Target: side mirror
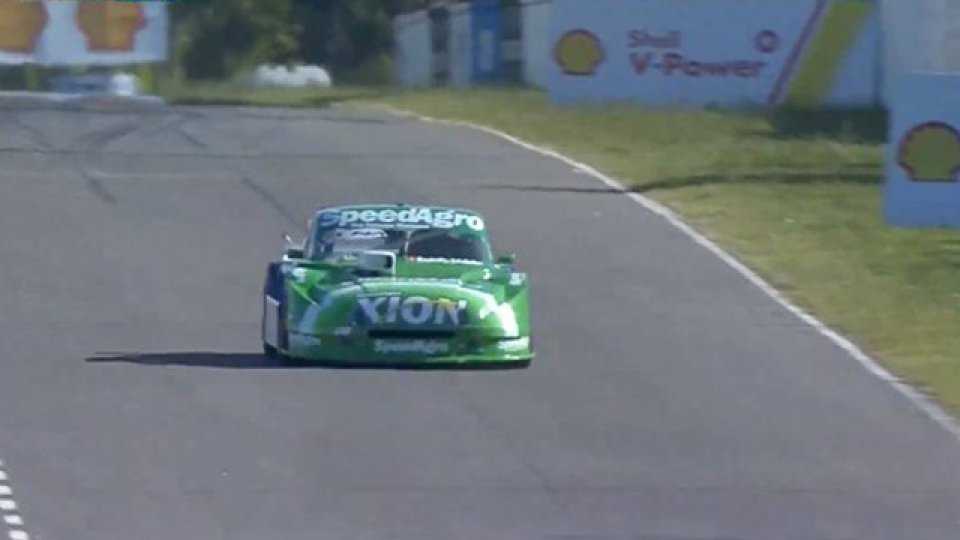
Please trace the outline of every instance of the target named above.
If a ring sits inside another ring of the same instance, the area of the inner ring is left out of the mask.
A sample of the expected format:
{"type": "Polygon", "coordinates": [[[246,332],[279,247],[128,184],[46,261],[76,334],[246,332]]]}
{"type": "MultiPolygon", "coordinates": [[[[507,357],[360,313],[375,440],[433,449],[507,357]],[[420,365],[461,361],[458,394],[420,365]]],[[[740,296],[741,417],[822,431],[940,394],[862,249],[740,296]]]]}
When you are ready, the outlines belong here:
{"type": "Polygon", "coordinates": [[[304,259],[304,249],[301,245],[296,243],[289,234],[285,234],[284,237],[285,244],[284,253],[285,257],[291,259],[304,259]]]}
{"type": "Polygon", "coordinates": [[[396,261],[396,254],[390,251],[368,251],[358,255],[357,266],[360,270],[381,274],[393,275],[395,273],[396,261]]]}
{"type": "Polygon", "coordinates": [[[516,254],[514,253],[507,254],[498,256],[496,260],[497,264],[504,265],[513,265],[516,260],[516,254]]]}
{"type": "Polygon", "coordinates": [[[299,248],[287,248],[285,251],[285,257],[289,259],[302,259],[305,257],[303,249],[299,248]]]}

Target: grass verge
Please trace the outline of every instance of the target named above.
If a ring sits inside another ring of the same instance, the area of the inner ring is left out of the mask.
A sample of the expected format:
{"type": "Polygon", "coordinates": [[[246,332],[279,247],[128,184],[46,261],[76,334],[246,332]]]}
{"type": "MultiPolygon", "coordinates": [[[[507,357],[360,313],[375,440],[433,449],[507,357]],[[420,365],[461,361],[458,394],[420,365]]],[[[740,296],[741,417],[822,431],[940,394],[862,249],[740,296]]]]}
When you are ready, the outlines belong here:
{"type": "MultiPolygon", "coordinates": [[[[797,303],[854,340],[908,382],[934,396],[955,414],[960,413],[960,233],[940,230],[894,230],[884,226],[881,211],[882,152],[886,129],[884,115],[875,111],[838,111],[819,113],[765,113],[643,109],[631,106],[553,107],[541,92],[522,90],[353,91],[348,89],[311,97],[289,94],[287,101],[295,105],[358,101],[383,103],[430,116],[481,123],[562,152],[622,180],[626,185],[677,210],[687,221],[752,267],[797,303]]],[[[276,95],[247,96],[249,104],[278,105],[276,95]]]]}

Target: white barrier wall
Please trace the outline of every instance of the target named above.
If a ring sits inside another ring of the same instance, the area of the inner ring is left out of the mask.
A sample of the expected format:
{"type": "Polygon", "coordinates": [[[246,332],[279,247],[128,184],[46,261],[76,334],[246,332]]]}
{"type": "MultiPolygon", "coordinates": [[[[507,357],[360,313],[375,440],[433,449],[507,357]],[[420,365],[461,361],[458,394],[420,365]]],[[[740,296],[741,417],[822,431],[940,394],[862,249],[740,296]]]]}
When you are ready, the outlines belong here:
{"type": "Polygon", "coordinates": [[[404,86],[429,86],[431,82],[432,51],[429,19],[425,11],[419,11],[400,15],[394,19],[395,59],[396,76],[398,83],[404,86]]]}
{"type": "Polygon", "coordinates": [[[466,4],[457,4],[450,6],[449,31],[449,61],[450,85],[457,87],[465,87],[470,85],[472,73],[472,32],[470,6],[466,4]]]}
{"type": "Polygon", "coordinates": [[[522,34],[523,76],[524,82],[529,85],[543,88],[547,86],[552,63],[550,32],[552,8],[552,0],[522,0],[522,21],[523,27],[522,34]]]}
{"type": "Polygon", "coordinates": [[[882,94],[885,103],[890,104],[894,94],[905,76],[911,73],[960,73],[960,0],[880,0],[882,25],[883,73],[882,94]]]}

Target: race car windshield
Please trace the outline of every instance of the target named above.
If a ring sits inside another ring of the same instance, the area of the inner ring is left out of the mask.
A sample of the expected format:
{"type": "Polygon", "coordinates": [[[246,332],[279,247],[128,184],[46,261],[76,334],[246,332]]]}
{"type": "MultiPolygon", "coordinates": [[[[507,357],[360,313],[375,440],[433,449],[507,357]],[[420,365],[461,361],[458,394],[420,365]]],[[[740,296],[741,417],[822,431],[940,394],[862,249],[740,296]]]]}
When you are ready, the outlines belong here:
{"type": "Polygon", "coordinates": [[[392,251],[399,254],[406,242],[408,236],[407,232],[400,230],[387,230],[376,228],[338,228],[318,231],[313,259],[326,259],[353,255],[371,250],[392,251]]]}
{"type": "Polygon", "coordinates": [[[403,254],[410,259],[438,259],[476,261],[482,262],[490,259],[490,250],[486,239],[480,235],[451,230],[424,230],[422,231],[413,231],[408,240],[403,254]]]}
{"type": "Polygon", "coordinates": [[[411,230],[367,228],[336,228],[318,232],[313,259],[327,259],[352,256],[367,251],[392,251],[400,257],[406,257],[415,260],[462,260],[474,262],[484,262],[490,260],[490,249],[485,236],[458,231],[438,229],[411,230]]]}

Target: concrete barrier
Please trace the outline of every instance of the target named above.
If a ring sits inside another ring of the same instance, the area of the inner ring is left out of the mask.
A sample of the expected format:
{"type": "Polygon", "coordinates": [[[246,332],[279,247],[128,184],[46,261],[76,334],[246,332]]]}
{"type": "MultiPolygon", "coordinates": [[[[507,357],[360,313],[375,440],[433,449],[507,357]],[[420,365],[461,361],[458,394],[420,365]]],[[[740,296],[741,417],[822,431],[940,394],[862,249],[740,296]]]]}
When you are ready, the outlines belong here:
{"type": "Polygon", "coordinates": [[[523,81],[528,85],[541,88],[547,88],[550,70],[552,65],[550,30],[552,15],[552,0],[523,0],[521,13],[522,23],[522,51],[523,81]]]}
{"type": "Polygon", "coordinates": [[[432,85],[432,53],[430,27],[430,21],[425,11],[418,11],[400,15],[393,20],[395,47],[395,73],[398,84],[411,87],[432,85]]]}

